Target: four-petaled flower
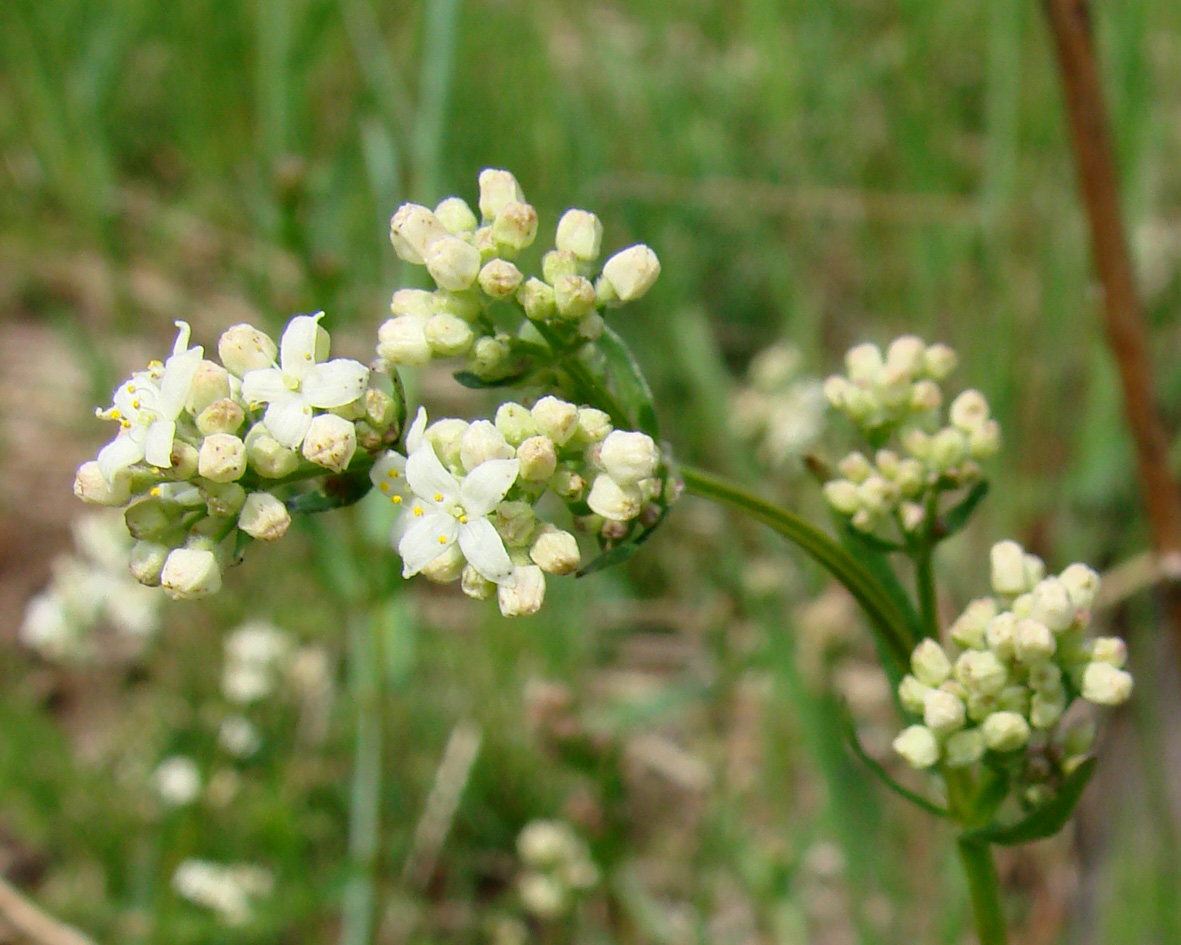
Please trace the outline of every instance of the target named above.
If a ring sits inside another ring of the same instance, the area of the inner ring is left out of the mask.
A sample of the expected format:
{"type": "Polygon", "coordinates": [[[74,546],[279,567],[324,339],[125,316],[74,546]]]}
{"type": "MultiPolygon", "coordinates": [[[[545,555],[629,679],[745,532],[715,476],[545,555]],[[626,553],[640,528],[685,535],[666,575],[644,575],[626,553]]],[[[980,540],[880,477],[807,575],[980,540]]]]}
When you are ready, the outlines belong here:
{"type": "Polygon", "coordinates": [[[109,484],[119,472],[136,463],[143,461],[160,468],[170,468],[177,420],[185,405],[193,379],[203,357],[202,346],[188,348],[191,327],[183,321],[177,321],[178,335],[172,354],[161,368],[157,361],[154,368],[146,372],[138,372],[118,389],[113,398],[114,406],[99,414],[102,418],[117,420],[122,428],[116,438],[99,452],[97,459],[100,470],[109,484]]]}
{"type": "Polygon", "coordinates": [[[249,406],[268,404],[263,420],[266,429],[282,446],[295,449],[301,445],[311,423],[314,408],[329,409],[348,405],[361,397],[368,382],[369,371],[362,363],[349,359],[324,360],[329,353],[329,335],[317,324],[324,313],[320,312],[313,315],[295,316],[288,325],[280,342],[280,366],[250,371],[243,377],[242,396],[249,406]]]}

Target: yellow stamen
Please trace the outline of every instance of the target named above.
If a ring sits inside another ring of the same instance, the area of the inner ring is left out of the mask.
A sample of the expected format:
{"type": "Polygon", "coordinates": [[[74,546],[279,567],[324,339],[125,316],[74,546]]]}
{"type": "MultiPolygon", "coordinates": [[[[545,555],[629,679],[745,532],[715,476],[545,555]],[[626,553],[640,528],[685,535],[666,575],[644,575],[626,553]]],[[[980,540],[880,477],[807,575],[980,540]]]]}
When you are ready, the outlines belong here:
{"type": "Polygon", "coordinates": [[[436,493],[434,496],[434,500],[437,502],[443,501],[444,496],[440,493],[436,493]]]}
{"type": "Polygon", "coordinates": [[[141,406],[141,402],[137,399],[138,400],[133,400],[132,405],[133,409],[139,410],[141,406]]]}
{"type": "Polygon", "coordinates": [[[399,478],[400,474],[398,470],[394,469],[390,469],[387,474],[389,478],[393,478],[394,479],[399,478]]]}
{"type": "Polygon", "coordinates": [[[438,541],[441,545],[445,545],[447,542],[447,540],[445,536],[439,536],[438,541]]]}
{"type": "Polygon", "coordinates": [[[117,408],[113,408],[109,413],[109,418],[116,420],[121,420],[121,413],[117,408]]]}
{"type": "Polygon", "coordinates": [[[415,506],[413,510],[413,514],[420,517],[424,514],[423,509],[419,506],[415,506]]]}
{"type": "Polygon", "coordinates": [[[462,524],[466,524],[468,520],[466,515],[459,515],[458,521],[462,524]]]}
{"type": "Polygon", "coordinates": [[[403,503],[403,497],[400,495],[395,495],[391,497],[392,504],[399,505],[403,503]]]}
{"type": "Polygon", "coordinates": [[[153,486],[149,491],[151,496],[158,497],[162,494],[159,486],[153,486]]]}
{"type": "Polygon", "coordinates": [[[380,484],[380,488],[382,492],[388,493],[391,487],[390,487],[389,483],[384,482],[380,484]]]}
{"type": "Polygon", "coordinates": [[[124,419],[120,421],[120,425],[125,429],[129,429],[132,425],[130,421],[124,419]]]}

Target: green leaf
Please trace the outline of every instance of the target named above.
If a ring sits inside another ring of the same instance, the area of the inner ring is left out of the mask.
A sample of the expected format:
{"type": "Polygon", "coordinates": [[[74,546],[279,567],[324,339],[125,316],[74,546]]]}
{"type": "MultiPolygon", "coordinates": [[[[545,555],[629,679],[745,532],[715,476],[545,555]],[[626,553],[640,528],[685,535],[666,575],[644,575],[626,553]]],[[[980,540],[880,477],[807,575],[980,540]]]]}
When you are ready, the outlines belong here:
{"type": "Polygon", "coordinates": [[[412,679],[417,663],[417,624],[409,604],[403,595],[397,593],[374,606],[370,618],[381,646],[381,655],[387,681],[393,689],[402,688],[412,679]]]}
{"type": "Polygon", "coordinates": [[[961,839],[967,842],[983,842],[1001,845],[1018,845],[1050,837],[1060,831],[1072,814],[1096,767],[1097,760],[1093,756],[1084,761],[1065,779],[1056,795],[1047,802],[1014,823],[1003,825],[991,825],[966,832],[961,839]]]}
{"type": "Polygon", "coordinates": [[[950,509],[942,516],[937,525],[935,534],[936,540],[941,541],[953,536],[965,526],[976,508],[989,492],[989,484],[985,481],[981,481],[971,488],[965,497],[956,505],[950,509]]]}
{"type": "Polygon", "coordinates": [[[343,508],[356,504],[370,491],[371,486],[366,469],[365,473],[355,474],[347,473],[326,478],[323,482],[321,489],[297,494],[288,498],[284,504],[292,515],[311,514],[343,508]]]}
{"type": "Polygon", "coordinates": [[[529,377],[532,372],[532,367],[494,380],[486,380],[481,378],[469,371],[459,371],[454,373],[453,378],[461,385],[472,390],[482,390],[516,386],[529,377]]]}
{"type": "Polygon", "coordinates": [[[578,570],[575,576],[580,578],[604,569],[624,563],[636,552],[641,545],[649,539],[656,530],[664,521],[670,507],[666,506],[662,510],[660,515],[652,525],[638,534],[635,538],[626,543],[611,549],[601,554],[584,567],[578,570]]]}
{"type": "Polygon", "coordinates": [[[937,816],[946,818],[950,816],[946,809],[903,786],[892,777],[879,762],[867,753],[857,737],[855,724],[851,713],[847,707],[843,707],[842,720],[846,739],[852,751],[884,785],[904,799],[924,810],[937,816]]]}
{"type": "Polygon", "coordinates": [[[841,544],[853,554],[858,562],[871,574],[881,587],[905,622],[911,644],[916,645],[924,636],[921,619],[912,602],[880,545],[885,545],[891,553],[898,550],[876,538],[872,540],[855,529],[845,520],[837,518],[837,526],[841,544]]]}
{"type": "Polygon", "coordinates": [[[615,392],[636,422],[638,429],[659,441],[659,428],[652,391],[629,347],[611,327],[604,327],[603,333],[598,342],[599,349],[605,356],[615,392]]]}

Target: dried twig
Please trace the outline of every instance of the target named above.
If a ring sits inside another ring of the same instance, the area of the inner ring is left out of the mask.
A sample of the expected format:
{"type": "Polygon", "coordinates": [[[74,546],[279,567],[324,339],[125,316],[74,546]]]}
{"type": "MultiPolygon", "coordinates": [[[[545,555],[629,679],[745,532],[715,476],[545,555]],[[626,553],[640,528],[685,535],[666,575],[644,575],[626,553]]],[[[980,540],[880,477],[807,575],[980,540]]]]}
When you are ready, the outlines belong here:
{"type": "MultiPolygon", "coordinates": [[[[1181,551],[1181,494],[1168,466],[1168,436],[1155,402],[1146,328],[1123,223],[1116,166],[1086,0],[1043,0],[1055,43],[1070,122],[1071,139],[1091,234],[1093,255],[1103,291],[1104,328],[1120,374],[1126,419],[1135,443],[1140,478],[1156,550],[1162,557],[1173,558],[1181,551]]],[[[1174,583],[1165,586],[1177,646],[1181,649],[1181,589],[1174,583]]]]}
{"type": "Polygon", "coordinates": [[[19,933],[39,945],[95,945],[93,940],[74,929],[49,916],[32,903],[18,890],[0,876],[0,916],[19,933]]]}

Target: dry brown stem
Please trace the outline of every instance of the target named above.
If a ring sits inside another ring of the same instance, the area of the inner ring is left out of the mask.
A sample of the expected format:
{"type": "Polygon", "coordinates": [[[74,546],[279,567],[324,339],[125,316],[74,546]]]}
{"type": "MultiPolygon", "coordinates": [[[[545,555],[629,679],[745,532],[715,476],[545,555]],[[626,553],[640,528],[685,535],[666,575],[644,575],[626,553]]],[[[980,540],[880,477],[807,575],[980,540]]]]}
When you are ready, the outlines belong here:
{"type": "Polygon", "coordinates": [[[19,933],[38,945],[95,945],[93,940],[43,912],[0,876],[0,917],[19,933]]]}

